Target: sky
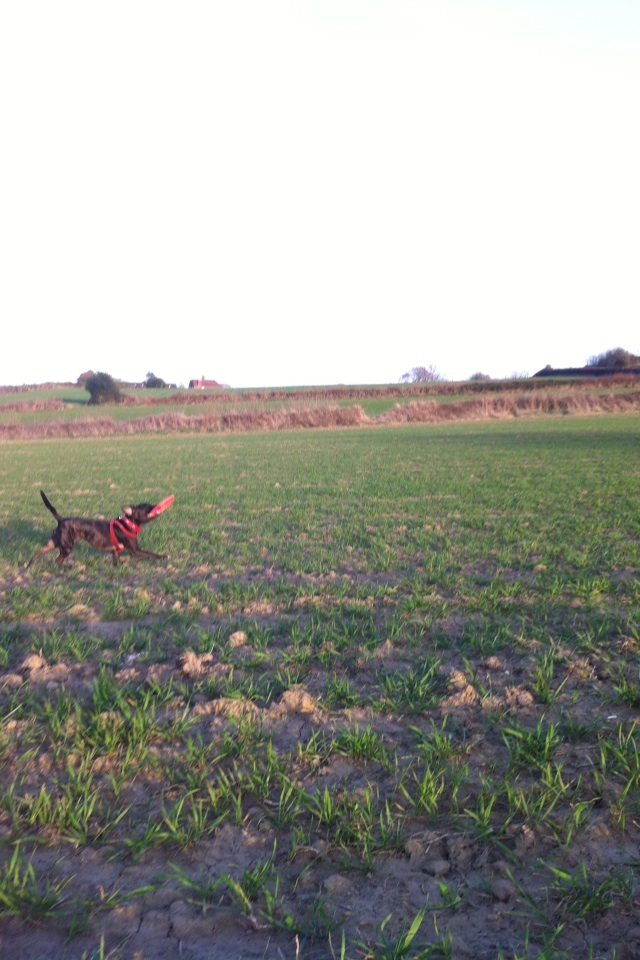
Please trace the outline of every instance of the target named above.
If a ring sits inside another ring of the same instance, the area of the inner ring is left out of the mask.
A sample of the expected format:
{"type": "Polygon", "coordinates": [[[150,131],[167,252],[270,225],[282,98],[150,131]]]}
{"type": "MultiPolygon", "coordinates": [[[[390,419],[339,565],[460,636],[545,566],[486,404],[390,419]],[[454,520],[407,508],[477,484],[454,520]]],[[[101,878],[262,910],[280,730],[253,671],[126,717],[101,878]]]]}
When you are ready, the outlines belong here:
{"type": "Polygon", "coordinates": [[[184,0],[114,0],[106,5],[80,0],[20,0],[0,7],[0,384],[73,381],[88,368],[134,383],[151,373],[181,385],[202,375],[234,387],[348,383],[393,383],[414,366],[433,366],[445,379],[465,380],[478,371],[494,377],[533,373],[545,366],[576,366],[617,345],[640,355],[640,3],[636,0],[184,0]]]}

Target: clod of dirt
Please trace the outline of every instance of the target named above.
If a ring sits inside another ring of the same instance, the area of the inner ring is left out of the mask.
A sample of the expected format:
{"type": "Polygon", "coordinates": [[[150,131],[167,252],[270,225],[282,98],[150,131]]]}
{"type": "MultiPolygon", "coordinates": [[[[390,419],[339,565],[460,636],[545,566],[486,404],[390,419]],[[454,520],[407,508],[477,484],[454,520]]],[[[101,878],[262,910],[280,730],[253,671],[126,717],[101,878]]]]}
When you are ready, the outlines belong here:
{"type": "Polygon", "coordinates": [[[213,656],[209,653],[198,655],[190,650],[186,650],[178,659],[177,664],[183,675],[187,679],[195,679],[200,677],[208,671],[213,662],[213,656]]]}
{"type": "Polygon", "coordinates": [[[343,897],[351,891],[352,883],[348,878],[340,874],[334,874],[324,879],[323,884],[324,888],[328,895],[334,897],[338,896],[343,897]]]}
{"type": "Polygon", "coordinates": [[[497,656],[493,655],[487,658],[484,662],[483,666],[487,669],[492,670],[505,670],[507,669],[505,660],[497,656]]]}
{"type": "Polygon", "coordinates": [[[231,634],[229,638],[229,644],[231,648],[234,648],[248,644],[247,643],[247,634],[243,631],[239,630],[231,634]]]}
{"type": "Polygon", "coordinates": [[[418,859],[422,857],[424,853],[424,844],[420,839],[412,838],[407,840],[404,846],[405,854],[409,857],[412,862],[416,859],[418,859]]]}
{"type": "Polygon", "coordinates": [[[273,704],[272,708],[274,711],[291,714],[314,714],[319,712],[318,705],[311,695],[301,687],[293,687],[283,693],[280,700],[279,704],[273,704]]]}
{"type": "Polygon", "coordinates": [[[44,670],[47,666],[47,662],[45,658],[40,655],[34,653],[27,656],[23,662],[18,668],[18,672],[26,676],[28,676],[37,671],[44,670]]]}
{"type": "Polygon", "coordinates": [[[519,857],[523,857],[526,852],[533,849],[536,844],[536,837],[534,832],[530,827],[525,824],[523,824],[516,840],[516,852],[519,857]]]}
{"type": "Polygon", "coordinates": [[[374,653],[374,657],[377,659],[392,658],[395,654],[395,650],[393,644],[390,639],[386,639],[384,643],[380,645],[374,653]]]}
{"type": "Polygon", "coordinates": [[[479,700],[479,695],[473,686],[467,684],[462,688],[458,689],[456,693],[442,701],[441,706],[441,710],[446,713],[455,709],[476,704],[479,700]]]}
{"type": "MultiPolygon", "coordinates": [[[[236,720],[243,717],[250,717],[257,720],[261,717],[261,711],[251,700],[240,698],[221,697],[207,705],[210,709],[206,711],[217,716],[224,716],[236,720]]],[[[206,712],[198,708],[197,714],[206,712]]]]}
{"type": "Polygon", "coordinates": [[[512,896],[515,891],[513,883],[505,878],[500,877],[495,879],[491,888],[492,894],[497,901],[506,902],[512,896]]]}
{"type": "Polygon", "coordinates": [[[514,709],[533,706],[534,701],[534,697],[529,691],[522,687],[511,687],[506,689],[506,701],[508,709],[514,709]]]}
{"type": "Polygon", "coordinates": [[[447,838],[447,851],[449,859],[458,869],[464,869],[470,862],[475,851],[475,840],[462,836],[453,836],[447,838]]]}
{"type": "Polygon", "coordinates": [[[423,871],[435,877],[443,876],[449,873],[451,869],[451,864],[448,860],[442,859],[432,859],[424,862],[422,866],[423,871]]]}

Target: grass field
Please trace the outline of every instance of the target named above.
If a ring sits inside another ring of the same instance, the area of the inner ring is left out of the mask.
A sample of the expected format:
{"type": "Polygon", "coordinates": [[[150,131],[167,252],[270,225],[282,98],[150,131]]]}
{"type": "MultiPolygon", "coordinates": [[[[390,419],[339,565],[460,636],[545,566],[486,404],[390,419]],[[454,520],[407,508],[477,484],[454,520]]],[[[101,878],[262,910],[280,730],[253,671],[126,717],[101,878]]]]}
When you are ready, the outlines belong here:
{"type": "Polygon", "coordinates": [[[640,703],[640,509],[640,417],[629,415],[238,435],[171,435],[13,442],[0,445],[0,958],[41,958],[327,958],[389,960],[427,958],[629,960],[640,955],[640,758],[637,720],[640,703]],[[168,563],[112,563],[81,544],[61,571],[49,553],[27,572],[22,566],[54,528],[38,494],[41,487],[63,515],[116,515],[124,504],[176,494],[174,506],[141,534],[141,546],[170,554],[168,563]]]}
{"type": "Polygon", "coordinates": [[[7,439],[39,439],[60,436],[104,436],[127,432],[215,432],[273,430],[294,428],[378,425],[382,422],[427,421],[516,417],[553,413],[638,412],[640,405],[637,377],[622,375],[610,378],[586,378],[570,380],[540,379],[455,383],[446,382],[355,386],[270,388],[251,390],[204,390],[124,388],[124,403],[90,406],[87,390],[74,385],[31,388],[0,388],[0,442],[7,439]]]}

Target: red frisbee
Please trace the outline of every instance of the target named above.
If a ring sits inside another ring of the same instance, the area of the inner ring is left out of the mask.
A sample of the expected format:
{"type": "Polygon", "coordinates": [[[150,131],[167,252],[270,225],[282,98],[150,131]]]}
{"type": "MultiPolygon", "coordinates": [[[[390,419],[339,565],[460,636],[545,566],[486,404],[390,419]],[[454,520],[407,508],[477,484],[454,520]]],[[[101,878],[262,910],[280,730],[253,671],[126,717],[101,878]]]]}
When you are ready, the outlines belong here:
{"type": "Polygon", "coordinates": [[[148,514],[149,518],[154,518],[167,509],[171,506],[175,499],[174,495],[169,495],[155,506],[148,514]]]}

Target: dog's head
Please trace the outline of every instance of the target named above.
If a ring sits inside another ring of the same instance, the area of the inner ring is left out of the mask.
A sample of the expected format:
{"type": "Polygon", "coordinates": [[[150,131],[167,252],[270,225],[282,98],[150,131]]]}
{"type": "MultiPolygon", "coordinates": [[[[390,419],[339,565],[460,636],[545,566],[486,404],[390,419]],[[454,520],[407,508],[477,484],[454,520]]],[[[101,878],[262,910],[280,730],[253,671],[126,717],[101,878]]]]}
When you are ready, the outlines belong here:
{"type": "Polygon", "coordinates": [[[152,515],[153,505],[148,503],[142,503],[134,506],[128,506],[123,509],[122,514],[125,517],[138,527],[154,518],[152,515]]]}
{"type": "Polygon", "coordinates": [[[123,516],[127,517],[131,522],[139,526],[153,519],[170,507],[174,500],[174,495],[171,495],[155,505],[147,503],[143,503],[133,506],[124,507],[123,516]]]}

